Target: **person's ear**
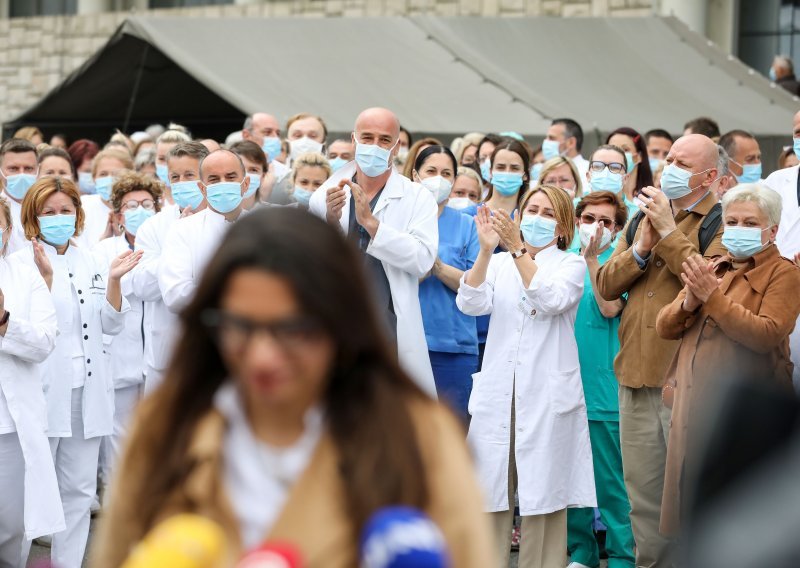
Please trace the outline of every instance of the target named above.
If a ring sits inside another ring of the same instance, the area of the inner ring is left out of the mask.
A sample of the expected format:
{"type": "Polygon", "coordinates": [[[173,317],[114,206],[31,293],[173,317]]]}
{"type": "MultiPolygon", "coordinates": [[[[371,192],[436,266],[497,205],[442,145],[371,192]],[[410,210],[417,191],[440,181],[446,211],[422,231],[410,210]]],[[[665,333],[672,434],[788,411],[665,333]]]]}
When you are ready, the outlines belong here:
{"type": "Polygon", "coordinates": [[[250,184],[250,179],[249,175],[245,174],[244,178],[240,186],[241,188],[241,193],[243,196],[246,192],[250,184]]]}
{"type": "Polygon", "coordinates": [[[203,182],[198,180],[197,184],[204,198],[207,198],[207,187],[203,182]]]}
{"type": "Polygon", "coordinates": [[[777,233],[779,229],[779,225],[777,224],[770,229],[769,238],[769,242],[774,242],[776,238],[777,233]]]}

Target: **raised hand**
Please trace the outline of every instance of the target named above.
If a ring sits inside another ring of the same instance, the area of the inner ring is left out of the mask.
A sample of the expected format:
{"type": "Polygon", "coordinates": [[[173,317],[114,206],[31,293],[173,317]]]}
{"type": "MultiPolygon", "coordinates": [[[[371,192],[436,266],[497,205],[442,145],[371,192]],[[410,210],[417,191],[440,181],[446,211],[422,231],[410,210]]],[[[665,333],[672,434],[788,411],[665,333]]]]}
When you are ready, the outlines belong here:
{"type": "Polygon", "coordinates": [[[119,280],[126,274],[136,266],[141,259],[144,251],[125,251],[113,260],[109,268],[109,280],[119,280]]]}
{"type": "Polygon", "coordinates": [[[32,242],[34,262],[41,275],[49,289],[52,287],[53,271],[51,263],[46,253],[42,244],[35,237],[32,242]]]}
{"type": "Polygon", "coordinates": [[[338,185],[328,189],[326,193],[326,217],[329,223],[337,224],[341,220],[342,212],[346,199],[346,194],[344,187],[346,184],[346,180],[341,180],[338,185]]]}
{"type": "Polygon", "coordinates": [[[492,222],[494,230],[498,234],[500,241],[505,249],[512,252],[516,252],[523,248],[523,245],[518,226],[507,212],[502,209],[498,209],[490,218],[492,222]]]}
{"type": "Polygon", "coordinates": [[[719,287],[719,281],[716,277],[712,264],[699,255],[692,255],[682,265],[683,271],[681,278],[690,293],[702,304],[706,302],[715,289],[719,287]]]}
{"type": "Polygon", "coordinates": [[[474,217],[480,247],[482,251],[492,252],[496,249],[500,242],[500,236],[494,228],[490,209],[485,204],[478,207],[477,213],[474,217]]]}
{"type": "Polygon", "coordinates": [[[595,232],[590,238],[589,242],[582,252],[582,256],[587,260],[596,260],[598,255],[599,245],[602,239],[603,227],[599,222],[595,232]]]}

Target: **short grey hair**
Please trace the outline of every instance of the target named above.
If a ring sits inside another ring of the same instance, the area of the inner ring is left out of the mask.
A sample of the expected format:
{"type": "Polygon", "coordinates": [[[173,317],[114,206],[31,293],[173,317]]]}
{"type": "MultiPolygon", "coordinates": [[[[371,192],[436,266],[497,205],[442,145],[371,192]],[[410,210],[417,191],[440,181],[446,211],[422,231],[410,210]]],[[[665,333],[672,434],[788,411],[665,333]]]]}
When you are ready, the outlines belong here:
{"type": "Polygon", "coordinates": [[[156,160],[156,153],[155,148],[148,148],[141,151],[137,155],[134,160],[134,167],[135,171],[139,172],[145,167],[149,165],[155,166],[156,160]]]}
{"type": "Polygon", "coordinates": [[[773,64],[781,68],[786,69],[791,72],[793,72],[793,63],[791,58],[787,55],[780,54],[774,57],[773,64]]]}
{"type": "Polygon", "coordinates": [[[723,216],[731,203],[747,202],[751,202],[756,204],[763,213],[765,213],[771,226],[779,225],[782,211],[782,201],[779,194],[762,183],[747,183],[738,185],[726,193],[722,199],[723,216]]]}
{"type": "Polygon", "coordinates": [[[721,145],[717,145],[718,153],[717,167],[718,173],[718,177],[726,176],[730,174],[729,163],[729,155],[725,149],[721,145]]]}

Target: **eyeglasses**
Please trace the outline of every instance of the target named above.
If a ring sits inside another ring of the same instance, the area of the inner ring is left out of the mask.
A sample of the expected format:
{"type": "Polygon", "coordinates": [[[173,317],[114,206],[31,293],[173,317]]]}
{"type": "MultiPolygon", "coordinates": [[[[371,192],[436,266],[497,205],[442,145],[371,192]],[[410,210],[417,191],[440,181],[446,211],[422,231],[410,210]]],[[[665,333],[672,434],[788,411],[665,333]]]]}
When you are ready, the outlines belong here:
{"type": "Polygon", "coordinates": [[[306,317],[299,317],[273,322],[258,322],[220,310],[206,309],[201,314],[201,321],[213,336],[221,350],[231,353],[238,353],[245,349],[256,335],[263,333],[268,335],[284,350],[288,352],[297,353],[308,347],[321,338],[324,332],[316,320],[306,317]]]}
{"type": "Polygon", "coordinates": [[[131,210],[135,210],[140,206],[147,210],[152,210],[155,206],[155,202],[151,199],[145,199],[141,201],[131,200],[127,201],[123,204],[125,209],[131,210]]]}
{"type": "Polygon", "coordinates": [[[616,162],[608,163],[600,161],[592,161],[589,166],[589,170],[593,172],[598,173],[603,171],[603,169],[608,168],[609,172],[613,174],[626,174],[626,166],[620,163],[616,162]]]}
{"type": "Polygon", "coordinates": [[[611,219],[604,217],[598,218],[593,215],[588,213],[583,213],[580,218],[582,224],[590,225],[596,222],[602,226],[606,228],[611,228],[615,225],[615,221],[611,219]]]}

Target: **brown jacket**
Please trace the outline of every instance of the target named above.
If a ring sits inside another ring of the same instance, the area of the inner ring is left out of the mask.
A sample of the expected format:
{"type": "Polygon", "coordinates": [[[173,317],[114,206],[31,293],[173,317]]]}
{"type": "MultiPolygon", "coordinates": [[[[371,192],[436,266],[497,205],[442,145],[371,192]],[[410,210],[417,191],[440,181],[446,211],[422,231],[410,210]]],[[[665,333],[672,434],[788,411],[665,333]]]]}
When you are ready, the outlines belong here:
{"type": "Polygon", "coordinates": [[[697,312],[683,311],[684,290],[670,305],[663,308],[657,320],[657,331],[664,339],[682,339],[667,374],[667,380],[676,384],[668,444],[660,531],[666,535],[676,534],[679,528],[679,514],[681,478],[687,447],[687,430],[696,418],[705,392],[711,392],[714,382],[735,375],[746,379],[763,378],[781,383],[791,388],[792,366],[789,356],[788,338],[800,313],[800,268],[781,256],[775,246],[771,245],[737,270],[732,269],[727,257],[718,261],[718,274],[722,279],[720,285],[697,312]]]}
{"type": "MultiPolygon", "coordinates": [[[[615,374],[620,384],[632,388],[662,386],[667,368],[678,346],[678,342],[659,338],[655,329],[656,319],[661,308],[673,301],[682,288],[680,277],[683,262],[690,256],[699,252],[698,232],[704,219],[716,202],[715,194],[709,193],[690,211],[681,210],[675,217],[677,229],[656,244],[652,251],[646,268],[642,271],[633,256],[632,245],[626,241],[624,229],[620,234],[619,241],[611,258],[599,270],[597,280],[599,293],[607,300],[615,300],[628,293],[627,304],[622,313],[619,330],[620,350],[614,362],[615,374]]],[[[722,225],[705,252],[707,258],[722,256],[727,251],[721,244],[722,225]]],[[[639,241],[641,229],[640,223],[633,242],[639,241]]]]}
{"type": "MultiPolygon", "coordinates": [[[[431,503],[425,511],[443,532],[455,567],[484,568],[493,564],[495,551],[490,527],[468,453],[463,429],[449,412],[433,403],[412,404],[412,417],[418,429],[422,453],[428,479],[431,503]]],[[[340,475],[336,447],[328,434],[323,434],[309,465],[291,490],[285,506],[265,540],[292,543],[298,547],[306,568],[351,568],[358,565],[358,535],[348,517],[340,475]]],[[[181,512],[189,512],[211,518],[224,529],[231,544],[227,566],[233,566],[241,551],[238,523],[223,488],[222,469],[222,445],[226,424],[222,414],[213,409],[199,423],[187,456],[187,464],[193,464],[186,483],[175,489],[174,493],[164,504],[159,521],[181,512]]],[[[139,540],[130,520],[135,517],[136,504],[125,491],[126,484],[142,475],[137,466],[137,456],[127,454],[121,464],[107,511],[102,518],[91,556],[91,566],[114,568],[121,565],[139,540]]]]}

